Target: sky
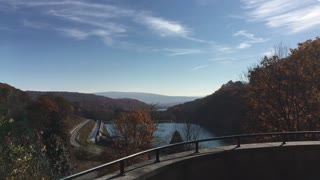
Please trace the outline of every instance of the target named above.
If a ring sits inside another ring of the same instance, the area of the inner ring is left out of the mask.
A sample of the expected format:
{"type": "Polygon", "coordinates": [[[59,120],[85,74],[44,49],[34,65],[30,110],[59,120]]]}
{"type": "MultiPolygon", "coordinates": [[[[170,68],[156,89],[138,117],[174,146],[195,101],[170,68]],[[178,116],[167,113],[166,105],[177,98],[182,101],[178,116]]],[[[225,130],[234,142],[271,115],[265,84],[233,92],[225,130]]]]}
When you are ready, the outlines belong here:
{"type": "Polygon", "coordinates": [[[211,94],[230,80],[245,80],[245,74],[248,68],[257,64],[264,55],[270,55],[274,46],[281,43],[290,48],[297,48],[297,43],[316,38],[320,33],[320,0],[176,0],[62,0],[0,0],[0,82],[6,83],[23,90],[59,91],[85,92],[89,93],[109,91],[140,92],[147,92],[168,95],[191,96],[203,96],[211,94]]]}

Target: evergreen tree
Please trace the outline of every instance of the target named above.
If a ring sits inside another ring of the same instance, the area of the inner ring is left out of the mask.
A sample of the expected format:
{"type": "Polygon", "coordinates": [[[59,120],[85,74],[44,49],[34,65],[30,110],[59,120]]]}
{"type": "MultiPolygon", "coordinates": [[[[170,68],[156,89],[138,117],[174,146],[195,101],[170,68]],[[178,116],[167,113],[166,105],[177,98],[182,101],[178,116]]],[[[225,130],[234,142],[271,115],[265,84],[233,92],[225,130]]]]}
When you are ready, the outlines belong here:
{"type": "Polygon", "coordinates": [[[183,142],[183,140],[180,133],[179,134],[179,130],[178,132],[176,129],[172,135],[170,142],[170,144],[179,143],[179,142],[183,142]]]}
{"type": "MultiPolygon", "coordinates": [[[[172,135],[170,142],[170,144],[174,144],[176,143],[183,142],[183,140],[181,134],[180,135],[179,131],[175,130],[173,134],[172,135]]],[[[179,145],[181,146],[172,147],[168,149],[167,148],[167,153],[176,153],[181,152],[185,150],[185,146],[183,145],[179,145]]]]}

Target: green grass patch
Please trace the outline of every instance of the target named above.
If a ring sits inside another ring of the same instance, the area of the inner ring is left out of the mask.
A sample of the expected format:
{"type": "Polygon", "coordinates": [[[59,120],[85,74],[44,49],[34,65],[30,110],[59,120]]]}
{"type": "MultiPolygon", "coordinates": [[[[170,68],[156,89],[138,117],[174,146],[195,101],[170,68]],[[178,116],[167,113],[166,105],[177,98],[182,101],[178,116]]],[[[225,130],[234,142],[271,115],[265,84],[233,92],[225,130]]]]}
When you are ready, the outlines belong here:
{"type": "Polygon", "coordinates": [[[92,131],[96,124],[96,122],[91,120],[79,130],[78,135],[76,139],[78,143],[82,146],[87,147],[88,147],[90,143],[91,144],[92,143],[88,142],[88,139],[91,134],[92,131]]]}

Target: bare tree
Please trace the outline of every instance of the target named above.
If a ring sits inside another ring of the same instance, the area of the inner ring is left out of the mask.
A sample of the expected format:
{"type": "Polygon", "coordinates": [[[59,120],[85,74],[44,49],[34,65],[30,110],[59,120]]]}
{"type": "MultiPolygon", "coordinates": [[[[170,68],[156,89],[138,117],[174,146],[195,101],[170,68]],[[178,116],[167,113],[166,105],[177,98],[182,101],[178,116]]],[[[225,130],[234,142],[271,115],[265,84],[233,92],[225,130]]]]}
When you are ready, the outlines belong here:
{"type": "MultiPolygon", "coordinates": [[[[182,129],[182,134],[183,138],[185,141],[189,141],[198,140],[200,136],[200,130],[201,132],[200,126],[194,124],[188,121],[187,120],[184,124],[183,128],[182,129]]],[[[193,148],[192,145],[186,145],[185,148],[187,150],[189,150],[193,148]]]]}

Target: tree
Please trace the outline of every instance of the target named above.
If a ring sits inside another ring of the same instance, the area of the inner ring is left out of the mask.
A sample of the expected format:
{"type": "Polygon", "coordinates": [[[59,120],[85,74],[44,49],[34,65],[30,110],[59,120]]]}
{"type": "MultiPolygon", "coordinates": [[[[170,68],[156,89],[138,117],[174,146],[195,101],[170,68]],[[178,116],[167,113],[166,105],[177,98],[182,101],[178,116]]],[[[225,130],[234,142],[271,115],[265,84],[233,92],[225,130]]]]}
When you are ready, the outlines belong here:
{"type": "MultiPolygon", "coordinates": [[[[73,109],[71,104],[62,97],[58,96],[48,95],[44,95],[42,96],[41,96],[31,105],[30,110],[31,111],[30,115],[32,116],[29,118],[33,120],[32,124],[34,124],[34,128],[35,128],[48,134],[55,134],[59,136],[64,140],[67,140],[67,135],[68,137],[65,127],[64,122],[68,115],[72,113],[73,109]]],[[[70,141],[65,141],[68,142],[70,141]]]]}
{"type": "Polygon", "coordinates": [[[183,142],[183,140],[180,133],[179,134],[179,130],[178,132],[176,129],[172,135],[170,142],[170,144],[179,143],[179,142],[183,142]]]}
{"type": "MultiPolygon", "coordinates": [[[[200,130],[201,130],[199,125],[196,125],[187,121],[185,121],[185,122],[182,129],[182,133],[185,140],[185,141],[189,141],[198,140],[200,135],[200,130]]],[[[184,146],[185,150],[190,150],[194,148],[192,144],[189,144],[184,146]]]]}
{"type": "Polygon", "coordinates": [[[183,129],[182,129],[185,141],[190,141],[199,139],[200,131],[201,130],[199,125],[196,125],[192,123],[186,121],[184,124],[184,125],[183,129]]]}
{"type": "Polygon", "coordinates": [[[45,153],[48,158],[51,169],[53,173],[53,177],[56,179],[61,178],[63,177],[71,174],[73,168],[70,162],[69,153],[67,146],[63,139],[59,136],[52,134],[49,138],[47,137],[45,141],[44,139],[44,144],[46,145],[46,149],[45,153]]]}
{"type": "Polygon", "coordinates": [[[30,124],[27,116],[27,112],[26,108],[31,102],[27,94],[6,84],[0,83],[0,155],[0,179],[49,179],[52,175],[50,171],[48,160],[45,154],[45,149],[41,137],[29,128],[30,124]]]}
{"type": "Polygon", "coordinates": [[[8,85],[0,83],[0,159],[0,179],[56,179],[69,174],[71,169],[68,157],[68,152],[66,148],[66,133],[63,124],[63,120],[70,110],[67,102],[57,97],[43,96],[33,103],[27,94],[8,85]]]}
{"type": "Polygon", "coordinates": [[[45,154],[45,147],[41,141],[41,138],[38,136],[31,136],[25,132],[28,132],[23,127],[19,127],[20,132],[15,130],[20,125],[13,119],[6,119],[2,116],[0,116],[0,133],[1,131],[0,140],[0,174],[1,178],[8,179],[50,179],[53,175],[51,170],[50,172],[49,162],[45,154]]]}
{"type": "Polygon", "coordinates": [[[286,57],[281,57],[286,52],[283,52],[285,48],[278,47],[276,51],[278,53],[271,57],[266,57],[261,61],[259,65],[249,70],[248,76],[249,80],[248,89],[249,94],[248,99],[249,110],[248,117],[251,120],[245,122],[245,130],[253,132],[288,131],[315,130],[320,127],[320,112],[319,114],[320,106],[320,38],[313,40],[309,40],[303,43],[298,44],[298,48],[290,50],[290,55],[286,57]]]}
{"type": "Polygon", "coordinates": [[[72,113],[72,106],[65,100],[61,97],[48,95],[43,95],[38,98],[34,104],[30,108],[31,114],[30,116],[34,123],[34,127],[41,135],[43,143],[46,147],[46,151],[45,152],[50,164],[51,169],[55,178],[60,178],[69,175],[72,171],[72,167],[69,158],[69,153],[68,148],[69,139],[64,125],[64,121],[68,114],[72,113]]]}
{"type": "Polygon", "coordinates": [[[151,148],[154,140],[153,132],[157,129],[156,125],[150,116],[149,112],[144,110],[138,110],[130,112],[120,114],[119,118],[114,121],[114,127],[116,132],[115,133],[117,137],[115,141],[114,146],[117,151],[119,156],[125,156],[144,150],[151,148]]]}
{"type": "MultiPolygon", "coordinates": [[[[178,132],[180,131],[175,130],[173,134],[172,135],[170,142],[170,144],[174,144],[176,143],[183,142],[183,140],[180,133],[178,132]]],[[[176,153],[184,151],[185,147],[184,145],[180,145],[180,146],[173,147],[166,149],[166,152],[169,153],[176,153]]]]}

